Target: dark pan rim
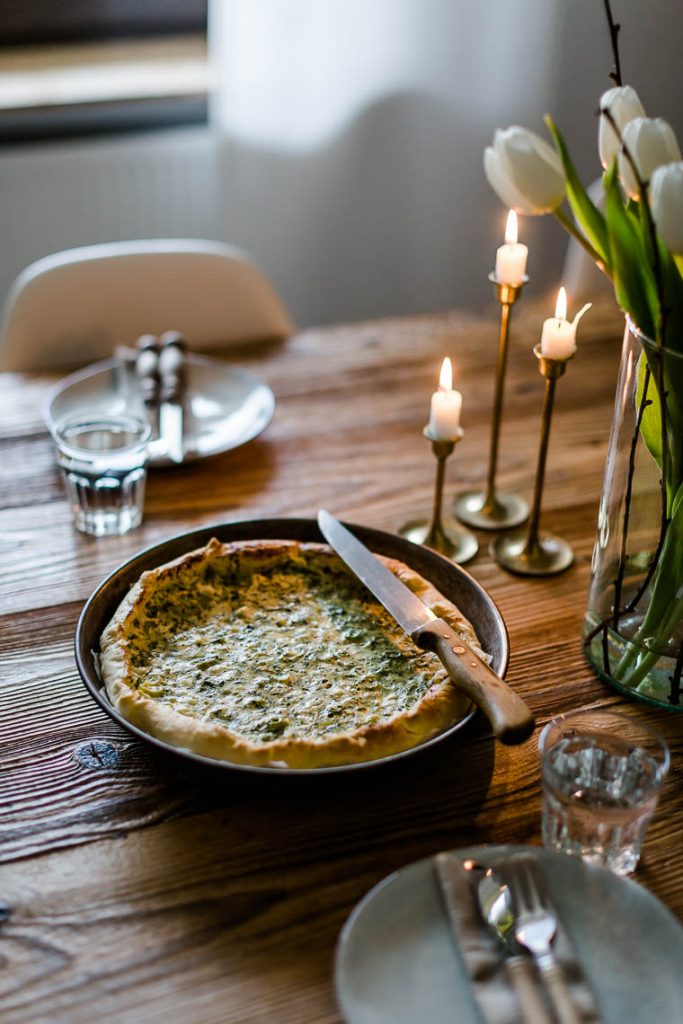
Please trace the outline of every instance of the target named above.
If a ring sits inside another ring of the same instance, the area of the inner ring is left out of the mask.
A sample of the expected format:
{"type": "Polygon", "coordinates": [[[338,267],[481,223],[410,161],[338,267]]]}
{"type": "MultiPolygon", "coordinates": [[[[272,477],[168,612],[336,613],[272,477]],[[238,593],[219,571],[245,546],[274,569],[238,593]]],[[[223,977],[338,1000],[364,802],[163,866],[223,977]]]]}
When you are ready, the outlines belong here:
{"type": "MultiPolygon", "coordinates": [[[[159,749],[205,766],[263,776],[317,776],[358,771],[402,760],[430,748],[452,736],[470,722],[478,709],[473,706],[456,722],[446,730],[416,746],[382,758],[345,765],[306,769],[244,765],[208,757],[184,748],[176,747],[147,733],[125,719],[111,704],[98,673],[94,652],[96,648],[92,638],[98,638],[125,594],[142,573],[205,544],[214,536],[223,541],[250,539],[274,539],[324,542],[314,519],[255,517],[232,522],[221,522],[178,534],[141,550],[112,571],[93,592],[81,611],[75,634],[75,660],[81,678],[90,695],[105,713],[129,733],[159,749]]],[[[346,526],[373,550],[400,558],[431,581],[429,566],[436,575],[439,570],[462,585],[463,592],[471,598],[470,603],[484,610],[497,651],[493,655],[492,668],[503,678],[507,670],[509,657],[509,638],[501,612],[486,590],[466,571],[434,551],[387,532],[346,522],[346,526]]],[[[472,613],[461,607],[468,619],[472,613]]]]}

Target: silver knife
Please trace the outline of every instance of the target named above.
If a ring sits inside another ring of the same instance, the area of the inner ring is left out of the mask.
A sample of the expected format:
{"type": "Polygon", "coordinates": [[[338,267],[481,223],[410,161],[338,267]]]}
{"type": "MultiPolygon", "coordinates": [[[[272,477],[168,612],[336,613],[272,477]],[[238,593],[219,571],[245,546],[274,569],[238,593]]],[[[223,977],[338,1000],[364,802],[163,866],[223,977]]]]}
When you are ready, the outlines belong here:
{"type": "Polygon", "coordinates": [[[166,443],[168,456],[177,464],[182,463],[184,458],[183,431],[183,394],[185,383],[185,340],[177,331],[167,331],[160,336],[160,350],[158,360],[160,384],[159,401],[159,433],[166,443]]]}
{"type": "Polygon", "coordinates": [[[343,525],[324,509],[318,512],[318,526],[325,539],[351,570],[384,606],[419,648],[436,653],[452,680],[479,708],[488,718],[495,736],[504,744],[517,744],[527,739],[534,729],[534,719],[528,706],[491,670],[444,620],[438,617],[381,562],[343,525]]]}

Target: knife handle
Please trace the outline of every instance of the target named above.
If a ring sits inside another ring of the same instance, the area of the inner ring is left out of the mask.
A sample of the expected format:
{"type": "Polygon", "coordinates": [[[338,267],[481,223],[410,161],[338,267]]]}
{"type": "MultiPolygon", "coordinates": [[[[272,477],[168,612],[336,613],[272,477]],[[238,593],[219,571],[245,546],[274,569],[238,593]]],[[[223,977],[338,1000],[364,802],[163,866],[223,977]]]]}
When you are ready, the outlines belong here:
{"type": "Polygon", "coordinates": [[[529,708],[521,698],[490,669],[444,620],[436,618],[415,630],[410,636],[418,646],[437,655],[454,683],[467,695],[488,718],[494,734],[502,743],[510,745],[521,743],[530,736],[534,728],[534,718],[529,708]]]}

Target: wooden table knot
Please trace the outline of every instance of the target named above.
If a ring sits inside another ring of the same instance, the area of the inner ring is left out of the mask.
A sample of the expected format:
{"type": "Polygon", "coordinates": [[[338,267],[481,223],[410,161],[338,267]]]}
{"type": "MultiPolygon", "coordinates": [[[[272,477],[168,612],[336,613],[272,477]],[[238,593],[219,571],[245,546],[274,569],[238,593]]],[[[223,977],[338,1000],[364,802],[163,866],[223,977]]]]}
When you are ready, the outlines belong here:
{"type": "Polygon", "coordinates": [[[112,770],[120,767],[121,757],[120,749],[113,742],[95,739],[79,744],[74,751],[74,758],[84,767],[95,770],[112,770]]]}

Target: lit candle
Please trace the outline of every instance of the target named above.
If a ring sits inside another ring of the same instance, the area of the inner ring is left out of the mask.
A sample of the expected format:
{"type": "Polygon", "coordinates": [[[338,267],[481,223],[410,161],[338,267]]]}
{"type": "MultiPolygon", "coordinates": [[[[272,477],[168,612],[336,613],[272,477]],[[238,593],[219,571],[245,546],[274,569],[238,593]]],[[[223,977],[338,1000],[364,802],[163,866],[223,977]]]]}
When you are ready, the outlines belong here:
{"type": "Polygon", "coordinates": [[[567,309],[567,298],[565,288],[561,287],[558,293],[555,312],[555,316],[544,321],[542,329],[541,342],[541,354],[546,357],[557,359],[568,359],[576,350],[576,333],[579,321],[584,314],[591,307],[591,303],[584,305],[571,322],[566,319],[567,309]]]}
{"type": "Polygon", "coordinates": [[[495,268],[495,277],[499,283],[514,286],[522,284],[525,276],[528,254],[528,246],[518,242],[518,233],[517,216],[514,210],[509,210],[505,234],[505,244],[497,249],[495,268]]]}
{"type": "Polygon", "coordinates": [[[460,392],[452,388],[452,368],[450,359],[445,357],[442,364],[439,381],[439,388],[432,396],[428,432],[434,440],[453,440],[460,435],[460,418],[462,403],[462,396],[460,392]]]}

